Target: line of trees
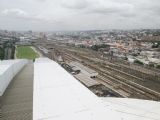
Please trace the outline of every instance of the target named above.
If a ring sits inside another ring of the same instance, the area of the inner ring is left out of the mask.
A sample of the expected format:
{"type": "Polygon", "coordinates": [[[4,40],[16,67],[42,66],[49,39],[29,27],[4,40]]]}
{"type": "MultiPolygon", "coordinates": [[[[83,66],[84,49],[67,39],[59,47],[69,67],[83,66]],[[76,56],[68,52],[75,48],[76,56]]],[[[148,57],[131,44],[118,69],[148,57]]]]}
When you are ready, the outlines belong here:
{"type": "Polygon", "coordinates": [[[4,58],[4,49],[0,47],[0,59],[3,60],[4,58]]]}
{"type": "Polygon", "coordinates": [[[93,50],[97,51],[101,48],[105,48],[109,47],[109,45],[103,44],[99,45],[94,45],[90,48],[93,50]]]}
{"type": "Polygon", "coordinates": [[[0,58],[1,60],[6,59],[14,59],[15,47],[14,43],[12,42],[5,42],[5,44],[4,42],[0,48],[0,58]],[[9,53],[9,50],[11,50],[11,53],[9,53]]]}

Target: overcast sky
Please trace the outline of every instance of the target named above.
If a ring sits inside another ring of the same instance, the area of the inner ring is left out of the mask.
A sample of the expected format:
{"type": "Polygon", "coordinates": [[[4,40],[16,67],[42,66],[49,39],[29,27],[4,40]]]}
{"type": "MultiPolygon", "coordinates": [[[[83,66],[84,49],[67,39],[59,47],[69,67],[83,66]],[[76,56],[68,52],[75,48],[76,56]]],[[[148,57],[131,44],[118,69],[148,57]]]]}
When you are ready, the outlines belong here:
{"type": "Polygon", "coordinates": [[[151,28],[160,28],[160,0],[0,0],[0,29],[17,30],[26,30],[45,31],[76,30],[80,30],[113,29],[128,29],[151,28]]]}

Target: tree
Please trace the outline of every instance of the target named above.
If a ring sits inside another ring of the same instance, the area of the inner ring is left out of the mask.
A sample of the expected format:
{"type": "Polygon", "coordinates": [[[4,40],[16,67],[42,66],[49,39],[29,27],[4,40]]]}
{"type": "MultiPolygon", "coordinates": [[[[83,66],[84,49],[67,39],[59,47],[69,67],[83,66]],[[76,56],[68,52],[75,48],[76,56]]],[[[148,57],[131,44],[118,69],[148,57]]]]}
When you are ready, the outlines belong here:
{"type": "Polygon", "coordinates": [[[140,65],[144,65],[144,63],[139,60],[135,60],[134,63],[136,63],[140,65]]]}
{"type": "Polygon", "coordinates": [[[160,69],[160,64],[155,67],[159,69],[160,69]]]}
{"type": "Polygon", "coordinates": [[[0,59],[4,59],[4,48],[3,50],[0,46],[0,59]]]}
{"type": "Polygon", "coordinates": [[[97,51],[101,48],[105,48],[109,47],[109,45],[103,44],[99,45],[95,45],[91,46],[91,49],[97,51]]]}

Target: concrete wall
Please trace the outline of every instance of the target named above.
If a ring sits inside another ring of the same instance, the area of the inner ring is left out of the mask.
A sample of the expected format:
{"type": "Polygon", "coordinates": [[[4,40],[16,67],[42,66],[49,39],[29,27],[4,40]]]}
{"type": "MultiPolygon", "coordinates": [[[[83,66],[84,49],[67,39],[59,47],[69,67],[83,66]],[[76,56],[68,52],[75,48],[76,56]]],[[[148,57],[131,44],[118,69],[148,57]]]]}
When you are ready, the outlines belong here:
{"type": "Polygon", "coordinates": [[[21,59],[17,60],[5,60],[0,62],[0,95],[1,97],[10,83],[11,81],[15,76],[24,66],[25,65],[26,65],[28,61],[23,59],[19,60],[21,59]]]}

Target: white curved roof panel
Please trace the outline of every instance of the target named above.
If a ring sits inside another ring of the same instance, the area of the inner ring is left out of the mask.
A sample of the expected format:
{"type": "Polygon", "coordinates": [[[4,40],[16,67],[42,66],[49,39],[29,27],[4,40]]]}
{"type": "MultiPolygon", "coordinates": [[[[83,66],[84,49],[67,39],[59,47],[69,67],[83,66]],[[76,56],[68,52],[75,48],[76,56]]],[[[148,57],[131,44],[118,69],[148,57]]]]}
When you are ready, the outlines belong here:
{"type": "Polygon", "coordinates": [[[152,102],[150,103],[144,101],[144,103],[140,100],[122,104],[122,101],[115,98],[109,101],[106,98],[105,100],[98,97],[94,94],[77,80],[66,71],[58,64],[48,59],[49,60],[39,58],[35,61],[34,68],[34,80],[33,103],[33,120],[160,120],[159,102],[152,102]],[[148,103],[151,108],[153,104],[153,110],[146,110],[148,103]],[[138,108],[139,104],[141,105],[145,105],[143,109],[138,108]],[[156,103],[157,107],[155,107],[155,103],[156,103]],[[43,60],[45,61],[43,64],[43,60]],[[134,106],[132,107],[129,106],[134,106]]]}

